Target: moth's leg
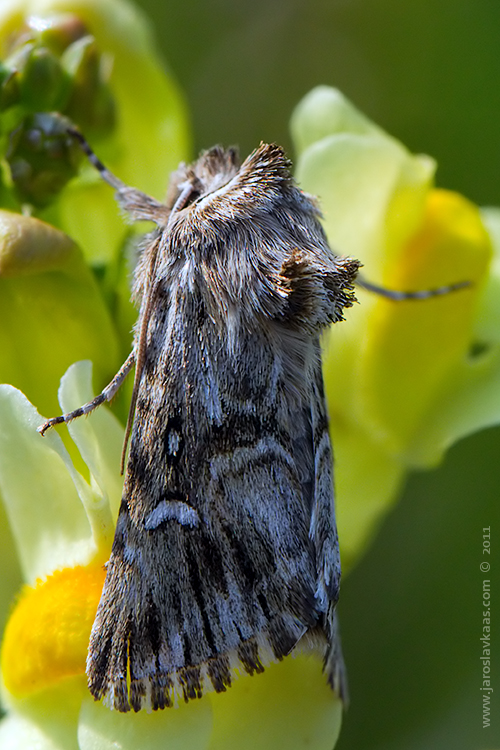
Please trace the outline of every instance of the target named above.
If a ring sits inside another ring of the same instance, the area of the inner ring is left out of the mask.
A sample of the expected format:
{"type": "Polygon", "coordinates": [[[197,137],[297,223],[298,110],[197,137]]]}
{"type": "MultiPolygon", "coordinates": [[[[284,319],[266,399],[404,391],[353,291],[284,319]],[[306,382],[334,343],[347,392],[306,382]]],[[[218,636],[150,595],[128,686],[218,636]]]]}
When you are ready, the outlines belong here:
{"type": "Polygon", "coordinates": [[[356,279],[356,285],[368,291],[378,295],[395,301],[414,300],[423,300],[448,294],[471,286],[471,281],[463,281],[427,290],[409,291],[402,291],[392,290],[372,283],[365,280],[362,276],[358,275],[356,279]]]}
{"type": "Polygon", "coordinates": [[[165,222],[170,214],[170,210],[163,204],[139,190],[128,186],[107,169],[94,152],[82,134],[76,128],[68,128],[68,132],[78,143],[90,162],[97,170],[105,181],[117,191],[117,199],[123,209],[129,213],[136,220],[149,220],[160,224],[165,222]]]}
{"type": "Polygon", "coordinates": [[[282,286],[283,306],[280,317],[285,324],[289,321],[292,326],[300,325],[301,330],[315,335],[330,324],[343,319],[343,310],[355,303],[354,285],[359,266],[359,262],[350,258],[338,256],[334,258],[326,252],[313,257],[306,255],[299,249],[286,260],[280,271],[279,280],[282,286]]]}
{"type": "Polygon", "coordinates": [[[51,418],[36,429],[43,436],[48,429],[53,427],[58,424],[67,423],[79,417],[90,413],[103,403],[111,400],[120,388],[135,363],[135,352],[133,351],[109,384],[105,387],[103,391],[91,401],[71,412],[57,417],[51,418]]]}

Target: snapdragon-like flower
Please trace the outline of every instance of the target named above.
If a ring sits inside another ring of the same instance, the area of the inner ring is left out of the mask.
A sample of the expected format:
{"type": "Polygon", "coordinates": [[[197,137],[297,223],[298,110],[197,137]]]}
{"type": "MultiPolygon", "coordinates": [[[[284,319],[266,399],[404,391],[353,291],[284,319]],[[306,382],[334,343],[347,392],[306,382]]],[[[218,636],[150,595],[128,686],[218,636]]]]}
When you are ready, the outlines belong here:
{"type": "MultiPolygon", "coordinates": [[[[7,385],[0,387],[0,485],[27,585],[21,592],[6,628],[2,651],[3,698],[9,713],[0,725],[0,746],[4,750],[36,744],[40,749],[77,747],[83,750],[114,748],[152,750],[165,747],[201,749],[275,747],[284,742],[291,748],[331,748],[340,730],[341,704],[326,684],[320,660],[303,654],[270,667],[259,677],[241,676],[226,694],[208,694],[201,700],[150,715],[121,715],[94,701],[86,689],[85,664],[88,641],[104,579],[103,564],[109,555],[121,492],[119,465],[124,429],[106,407],[99,410],[89,420],[77,420],[68,427],[89,474],[88,480],[77,471],[57,432],[52,432],[42,441],[35,428],[44,420],[20,392],[7,385]]],[[[91,397],[91,363],[72,366],[62,381],[59,395],[61,408],[66,412],[91,397]]]]}
{"type": "Polygon", "coordinates": [[[435,164],[428,156],[415,156],[360,113],[336,90],[320,86],[304,98],[293,115],[291,127],[298,154],[296,175],[303,189],[320,197],[328,238],[336,251],[361,259],[363,276],[369,281],[399,291],[431,290],[464,281],[471,282],[467,288],[423,301],[391,301],[359,289],[359,305],[346,312],[347,323],[333,327],[325,344],[324,371],[335,453],[339,528],[344,564],[354,561],[397,495],[401,483],[409,468],[435,466],[452,443],[475,431],[500,421],[500,377],[498,265],[491,257],[499,253],[499,212],[493,209],[481,211],[461,195],[433,187],[435,164]]]}

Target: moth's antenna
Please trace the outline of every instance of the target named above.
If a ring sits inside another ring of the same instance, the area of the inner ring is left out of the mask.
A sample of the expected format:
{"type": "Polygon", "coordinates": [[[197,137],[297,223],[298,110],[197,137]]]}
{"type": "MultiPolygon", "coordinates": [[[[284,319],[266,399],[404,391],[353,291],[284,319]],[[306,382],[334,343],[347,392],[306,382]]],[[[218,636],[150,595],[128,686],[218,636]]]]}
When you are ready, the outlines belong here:
{"type": "Polygon", "coordinates": [[[76,128],[68,127],[67,131],[71,136],[77,140],[81,148],[88,158],[90,162],[99,172],[102,178],[110,185],[118,191],[122,191],[128,187],[118,178],[109,171],[96,155],[85,138],[76,128]]]}
{"type": "Polygon", "coordinates": [[[426,290],[410,291],[399,291],[385,288],[367,281],[361,276],[357,275],[356,284],[365,290],[394,301],[415,300],[423,300],[452,293],[472,286],[472,282],[468,281],[463,281],[444,286],[426,290]]]}
{"type": "Polygon", "coordinates": [[[182,189],[173,206],[169,218],[169,222],[175,214],[175,213],[183,209],[186,205],[191,195],[197,190],[197,186],[191,181],[185,184],[182,189]]]}
{"type": "Polygon", "coordinates": [[[155,294],[158,287],[154,285],[155,273],[155,269],[160,243],[160,239],[158,238],[152,251],[150,264],[148,270],[148,285],[144,305],[144,309],[141,313],[141,323],[137,342],[135,358],[136,365],[132,395],[127,421],[121,459],[121,474],[125,473],[124,472],[127,446],[132,428],[137,400],[140,381],[145,360],[145,356],[147,340],[147,332],[150,318],[153,307],[155,294]]]}

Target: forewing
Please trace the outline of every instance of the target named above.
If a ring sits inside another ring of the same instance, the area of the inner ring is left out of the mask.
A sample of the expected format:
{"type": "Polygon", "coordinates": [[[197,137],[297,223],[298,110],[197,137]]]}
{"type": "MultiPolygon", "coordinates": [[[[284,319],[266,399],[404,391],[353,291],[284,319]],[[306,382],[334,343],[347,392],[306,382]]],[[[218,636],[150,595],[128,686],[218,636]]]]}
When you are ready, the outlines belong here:
{"type": "MultiPolygon", "coordinates": [[[[90,688],[96,698],[107,696],[117,710],[168,707],[178,693],[187,700],[201,695],[204,689],[226,690],[235,666],[250,672],[262,671],[264,663],[284,657],[319,619],[314,541],[310,535],[310,478],[304,475],[304,462],[296,458],[301,435],[311,432],[310,418],[303,405],[294,413],[283,413],[288,400],[283,400],[284,384],[277,383],[279,368],[269,347],[259,347],[263,358],[243,384],[240,371],[234,377],[217,379],[206,389],[204,381],[218,366],[204,354],[204,365],[192,361],[185,369],[163,378],[165,393],[159,393],[159,371],[164,366],[156,352],[147,363],[140,389],[123,499],[103,593],[91,636],[87,668],[90,688]],[[236,381],[240,398],[233,398],[236,381]],[[197,385],[195,394],[190,368],[197,385]]],[[[180,341],[181,349],[194,357],[192,343],[186,350],[180,341]]]]}

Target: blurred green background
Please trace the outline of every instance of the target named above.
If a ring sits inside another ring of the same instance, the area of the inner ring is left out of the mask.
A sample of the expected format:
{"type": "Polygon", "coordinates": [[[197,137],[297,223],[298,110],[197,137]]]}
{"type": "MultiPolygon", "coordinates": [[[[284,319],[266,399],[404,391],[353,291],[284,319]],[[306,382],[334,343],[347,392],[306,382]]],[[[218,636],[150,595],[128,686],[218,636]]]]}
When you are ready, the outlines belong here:
{"type": "Polygon", "coordinates": [[[154,21],[158,43],[187,97],[193,119],[196,150],[218,143],[238,143],[245,154],[262,140],[275,140],[290,149],[287,125],[290,112],[301,97],[314,86],[321,83],[339,86],[364,112],[405,143],[411,150],[435,155],[439,162],[438,183],[463,192],[476,202],[500,204],[500,149],[499,126],[500,102],[500,3],[494,0],[414,0],[410,3],[388,0],[192,0],[183,3],[170,0],[138,0],[154,21]]]}
{"type": "MultiPolygon", "coordinates": [[[[429,153],[439,161],[437,184],[461,192],[480,205],[500,205],[500,2],[496,0],[319,0],[191,0],[181,3],[170,0],[139,0],[153,20],[158,42],[187,99],[193,122],[194,153],[215,143],[239,144],[244,155],[262,140],[275,140],[291,151],[288,123],[292,108],[310,88],[321,83],[338,86],[359,108],[414,151],[429,153]]],[[[339,750],[490,750],[500,747],[500,608],[496,596],[500,599],[500,429],[473,436],[453,448],[442,466],[435,471],[410,477],[404,495],[360,565],[344,580],[340,610],[352,701],[338,746],[339,750]],[[494,705],[490,730],[482,728],[481,686],[482,582],[482,528],[490,525],[493,555],[490,576],[492,593],[494,705]]]]}

